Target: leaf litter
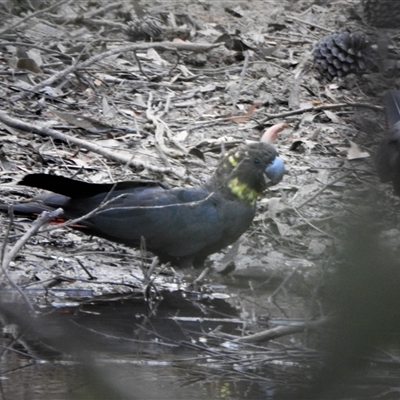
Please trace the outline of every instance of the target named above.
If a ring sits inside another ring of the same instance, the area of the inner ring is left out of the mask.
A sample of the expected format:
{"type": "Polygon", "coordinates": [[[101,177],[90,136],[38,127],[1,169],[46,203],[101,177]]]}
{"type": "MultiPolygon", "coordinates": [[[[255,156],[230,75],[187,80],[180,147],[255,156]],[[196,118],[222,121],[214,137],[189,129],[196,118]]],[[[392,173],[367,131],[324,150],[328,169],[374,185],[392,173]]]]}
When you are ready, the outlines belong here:
{"type": "MultiPolygon", "coordinates": [[[[227,292],[236,297],[230,285],[234,280],[247,281],[261,272],[263,278],[273,277],[281,282],[295,274],[285,294],[289,297],[319,285],[326,261],[341,251],[337,240],[345,230],[342,223],[352,207],[358,207],[367,187],[378,187],[381,202],[388,210],[381,224],[383,233],[399,230],[395,218],[397,201],[388,186],[379,183],[375,172],[373,155],[385,127],[379,99],[388,86],[375,72],[348,76],[334,82],[324,82],[312,65],[312,47],[327,31],[334,32],[343,28],[343,15],[349,16],[346,22],[353,29],[364,29],[359,20],[350,19],[352,4],[345,2],[313,2],[308,0],[273,2],[254,1],[236,6],[198,1],[160,2],[149,0],[143,10],[162,28],[161,40],[152,34],[156,31],[151,19],[140,20],[140,29],[145,29],[150,41],[131,42],[133,29],[137,32],[137,13],[129,3],[83,2],[45,2],[36,9],[30,4],[7,2],[0,3],[0,10],[11,17],[0,22],[0,101],[2,112],[18,121],[35,124],[37,132],[12,126],[0,114],[1,160],[1,201],[11,203],[30,196],[36,191],[12,185],[29,172],[49,172],[94,182],[144,179],[159,180],[171,187],[205,181],[214,169],[220,155],[231,146],[246,140],[258,141],[265,129],[280,123],[289,124],[279,133],[276,146],[288,170],[281,184],[271,189],[259,202],[257,218],[232,255],[236,268],[227,278],[214,274],[207,283],[222,282],[227,292]],[[66,135],[59,138],[47,136],[45,127],[66,135]],[[99,145],[87,149],[73,138],[99,145]],[[116,155],[112,158],[97,148],[109,149],[116,155]],[[367,104],[377,108],[356,107],[351,104],[367,104]],[[237,42],[247,49],[237,51],[237,42]]],[[[77,289],[85,289],[92,297],[131,292],[133,286],[141,290],[144,277],[141,265],[150,261],[143,252],[125,248],[98,238],[90,238],[64,228],[41,233],[31,238],[8,268],[13,281],[25,289],[39,287],[49,290],[50,298],[31,297],[38,304],[52,301],[51,287],[64,290],[65,299],[77,289]],[[81,265],[97,278],[92,283],[81,265]]],[[[184,288],[194,275],[193,271],[176,271],[167,267],[170,276],[157,275],[153,284],[184,288]]],[[[30,221],[14,219],[6,248],[32,225],[30,221]]],[[[2,238],[6,237],[9,218],[2,214],[2,238]]],[[[288,316],[300,313],[296,307],[289,307],[288,316]]],[[[217,266],[223,254],[211,256],[217,266]]]]}

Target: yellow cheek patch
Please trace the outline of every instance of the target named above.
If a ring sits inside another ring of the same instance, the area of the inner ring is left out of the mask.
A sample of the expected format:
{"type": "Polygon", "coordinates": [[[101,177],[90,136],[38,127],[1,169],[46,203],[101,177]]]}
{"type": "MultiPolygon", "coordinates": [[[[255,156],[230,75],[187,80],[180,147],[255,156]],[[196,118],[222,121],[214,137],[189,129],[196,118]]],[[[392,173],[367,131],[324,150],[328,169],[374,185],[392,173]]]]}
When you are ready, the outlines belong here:
{"type": "Polygon", "coordinates": [[[253,205],[255,205],[258,194],[255,190],[251,189],[248,185],[239,181],[238,178],[234,178],[229,181],[228,186],[232,194],[236,195],[239,198],[244,201],[246,201],[253,205]]]}
{"type": "Polygon", "coordinates": [[[237,157],[238,153],[237,153],[234,155],[229,156],[228,160],[232,167],[236,167],[238,164],[237,158],[234,157],[237,157]]]}

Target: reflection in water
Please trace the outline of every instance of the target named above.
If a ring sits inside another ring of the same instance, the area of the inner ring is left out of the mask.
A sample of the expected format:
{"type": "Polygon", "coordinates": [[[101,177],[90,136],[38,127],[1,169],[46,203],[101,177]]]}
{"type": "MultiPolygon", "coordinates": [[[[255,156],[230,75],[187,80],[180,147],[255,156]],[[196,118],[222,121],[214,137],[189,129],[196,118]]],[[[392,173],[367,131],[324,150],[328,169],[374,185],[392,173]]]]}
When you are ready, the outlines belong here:
{"type": "MultiPolygon", "coordinates": [[[[244,319],[238,315],[237,310],[224,300],[197,294],[192,300],[187,292],[162,292],[162,301],[150,304],[140,296],[112,301],[108,299],[81,303],[77,306],[44,309],[33,319],[25,308],[4,297],[1,306],[6,334],[2,339],[3,350],[1,364],[0,399],[6,399],[161,399],[261,399],[286,400],[311,399],[298,394],[315,384],[314,377],[322,365],[321,353],[306,348],[303,333],[299,341],[294,335],[279,341],[270,341],[266,344],[242,343],[234,340],[244,332],[248,335],[256,327],[253,321],[244,319]]],[[[399,368],[393,361],[389,369],[388,362],[382,363],[370,373],[359,374],[350,386],[336,386],[355,399],[374,398],[387,390],[387,382],[397,383],[399,368]]],[[[266,318],[263,322],[270,327],[274,320],[266,318]]],[[[396,392],[389,392],[384,399],[391,399],[396,392]]],[[[287,319],[286,323],[298,323],[299,319],[287,319]]],[[[286,321],[275,319],[280,325],[286,321]]]]}
{"type": "MultiPolygon", "coordinates": [[[[223,300],[206,297],[190,300],[180,292],[165,292],[161,302],[150,308],[142,298],[123,299],[119,301],[98,301],[74,307],[51,309],[32,319],[23,307],[2,303],[3,312],[8,320],[17,323],[24,333],[23,338],[11,330],[12,324],[6,326],[14,340],[13,350],[4,354],[2,368],[2,390],[4,399],[18,398],[41,399],[101,398],[168,399],[242,398],[241,392],[264,397],[276,384],[272,378],[260,379],[269,390],[242,378],[255,376],[256,367],[244,368],[245,374],[240,370],[237,355],[238,345],[225,353],[221,352],[220,344],[224,338],[209,336],[210,333],[239,335],[245,324],[238,316],[235,309],[223,300]]],[[[9,346],[9,340],[3,339],[3,347],[9,346]]]]}

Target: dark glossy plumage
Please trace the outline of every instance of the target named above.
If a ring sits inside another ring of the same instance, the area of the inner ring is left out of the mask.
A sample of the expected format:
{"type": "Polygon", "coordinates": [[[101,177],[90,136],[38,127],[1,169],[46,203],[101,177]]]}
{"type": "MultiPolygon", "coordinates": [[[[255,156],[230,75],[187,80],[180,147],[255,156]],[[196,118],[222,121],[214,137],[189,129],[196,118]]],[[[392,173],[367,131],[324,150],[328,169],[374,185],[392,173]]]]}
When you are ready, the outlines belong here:
{"type": "Polygon", "coordinates": [[[400,196],[400,90],[389,90],[383,98],[383,102],[385,107],[388,129],[378,148],[376,159],[377,169],[378,174],[382,182],[392,182],[395,194],[400,196]]]}
{"type": "Polygon", "coordinates": [[[214,176],[204,186],[168,189],[158,183],[148,182],[120,182],[116,184],[92,184],[52,175],[34,174],[25,176],[19,184],[53,191],[58,194],[45,194],[26,204],[21,203],[14,206],[15,213],[24,214],[33,214],[62,207],[64,219],[76,219],[96,209],[104,201],[112,201],[92,216],[79,222],[75,228],[84,232],[133,247],[139,247],[143,236],[146,241],[146,247],[164,262],[169,261],[178,266],[202,266],[207,256],[218,251],[237,240],[249,227],[255,215],[256,198],[269,186],[278,183],[283,177],[284,167],[275,150],[270,144],[260,143],[243,145],[227,153],[220,162],[214,176]]]}

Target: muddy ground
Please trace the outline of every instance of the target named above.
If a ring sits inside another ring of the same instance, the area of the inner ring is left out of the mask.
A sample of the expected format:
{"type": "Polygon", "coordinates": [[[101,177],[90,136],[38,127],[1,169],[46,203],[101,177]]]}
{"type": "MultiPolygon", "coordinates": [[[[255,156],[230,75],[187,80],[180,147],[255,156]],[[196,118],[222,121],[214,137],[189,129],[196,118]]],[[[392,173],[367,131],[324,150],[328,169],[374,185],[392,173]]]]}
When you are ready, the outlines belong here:
{"type": "MultiPolygon", "coordinates": [[[[399,43],[396,31],[371,28],[363,22],[359,1],[184,1],[109,2],[101,1],[0,1],[0,74],[1,202],[10,203],[36,195],[37,191],[13,185],[29,172],[54,173],[92,182],[144,179],[164,181],[168,186],[192,185],[207,180],[224,150],[243,141],[258,141],[265,128],[285,121],[289,126],[279,134],[276,146],[288,172],[280,184],[268,190],[259,202],[257,215],[251,228],[231,250],[211,256],[217,267],[233,259],[236,269],[230,276],[210,275],[201,291],[218,291],[225,295],[237,295],[237,288],[246,289],[246,300],[256,285],[267,283],[268,296],[262,294],[251,300],[274,317],[307,317],[316,311],[309,308],[309,302],[339,262],[349,221],[357,215],[365,222],[372,214],[380,237],[396,252],[399,245],[398,202],[389,185],[380,184],[375,171],[374,155],[385,127],[380,98],[388,88],[399,86],[396,54],[399,43]],[[313,47],[323,36],[346,30],[364,33],[375,50],[380,39],[389,43],[389,60],[384,71],[378,66],[362,74],[354,74],[327,82],[313,66],[313,47]],[[162,29],[155,41],[134,41],[141,30],[131,28],[142,14],[157,18],[162,29]],[[234,38],[250,47],[245,53],[227,48],[234,38]],[[272,292],[283,307],[264,303],[272,292]]],[[[143,287],[142,265],[152,262],[143,253],[63,228],[50,227],[29,240],[7,267],[11,281],[26,290],[33,304],[56,305],[110,294],[141,293],[143,287]]],[[[167,266],[154,282],[157,288],[186,288],[199,271],[177,271],[167,266]]],[[[8,215],[1,215],[1,228],[5,251],[9,251],[17,238],[31,227],[31,222],[17,217],[10,226],[8,215]]],[[[11,285],[3,274],[3,288],[11,285]]]]}
{"type": "MultiPolygon", "coordinates": [[[[289,171],[281,184],[270,189],[259,202],[257,217],[233,254],[238,276],[278,274],[282,278],[295,268],[303,276],[318,274],[322,263],[337,247],[342,219],[354,204],[358,207],[369,188],[378,186],[372,157],[383,130],[383,116],[379,111],[380,97],[387,87],[396,83],[373,71],[363,75],[352,75],[327,83],[313,67],[312,51],[316,42],[328,34],[346,29],[365,32],[373,43],[379,33],[352,17],[361,7],[353,2],[224,2],[216,4],[180,1],[148,3],[139,9],[159,18],[165,40],[174,40],[178,50],[170,49],[166,43],[144,44],[133,51],[124,29],[136,13],[131,3],[80,3],[79,7],[69,2],[31,18],[12,29],[29,10],[29,3],[4,3],[3,14],[12,16],[3,20],[1,64],[2,83],[1,87],[2,109],[17,120],[34,124],[39,129],[35,135],[2,124],[2,194],[4,203],[33,196],[34,190],[9,186],[28,172],[51,172],[94,182],[140,179],[160,180],[171,186],[189,185],[205,181],[212,172],[221,153],[228,146],[248,140],[258,140],[264,129],[276,123],[285,122],[290,126],[280,133],[276,146],[289,171]],[[232,35],[238,31],[242,42],[253,48],[245,62],[243,53],[229,50],[223,45],[200,52],[179,50],[183,39],[190,43],[212,45],[225,31],[232,35]],[[47,137],[44,128],[52,128],[66,135],[99,146],[98,152],[89,151],[80,145],[47,137]],[[360,103],[366,107],[342,107],[287,116],[287,111],[341,103],[360,103]],[[24,70],[25,60],[31,56],[35,63],[30,69],[40,68],[36,73],[24,70]],[[97,56],[111,51],[109,58],[97,56]],[[110,159],[121,155],[121,162],[110,159]],[[134,167],[125,166],[130,159],[134,167]]],[[[33,238],[13,264],[17,281],[46,280],[57,274],[83,274],[76,260],[83,259],[86,267],[100,279],[111,275],[115,281],[132,281],[132,267],[140,263],[141,255],[136,251],[63,229],[33,238]]],[[[379,196],[383,205],[395,203],[389,187],[381,186],[379,196]]],[[[30,225],[18,219],[13,229],[22,232],[30,225]]],[[[96,294],[115,290],[96,285],[96,294]]],[[[52,4],[37,2],[38,11],[52,4]]]]}

